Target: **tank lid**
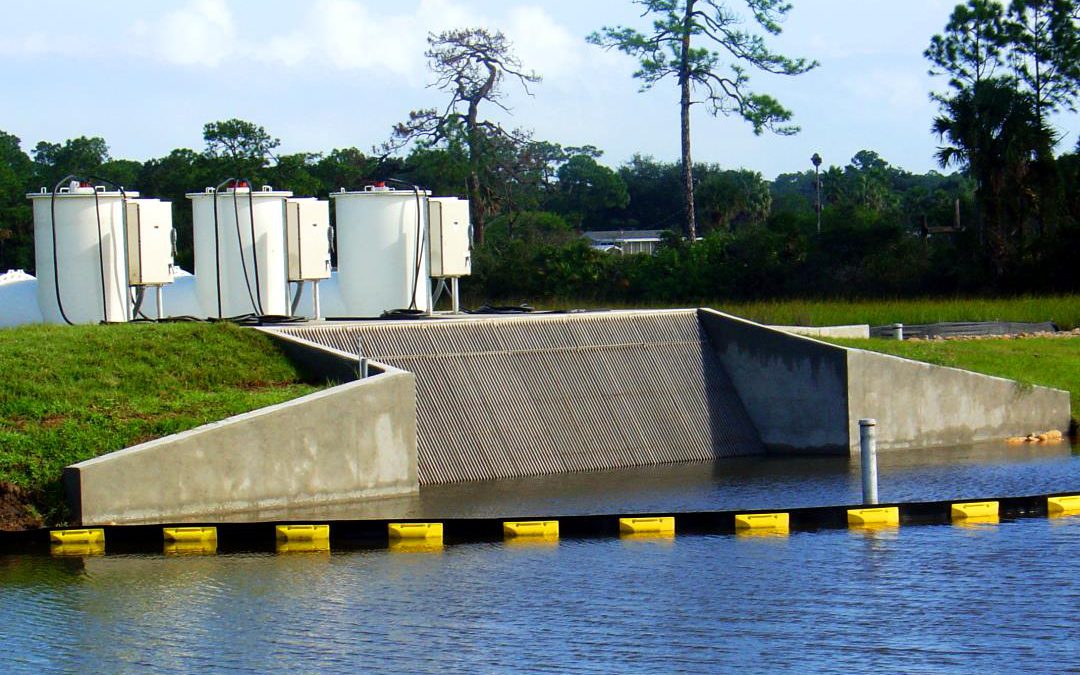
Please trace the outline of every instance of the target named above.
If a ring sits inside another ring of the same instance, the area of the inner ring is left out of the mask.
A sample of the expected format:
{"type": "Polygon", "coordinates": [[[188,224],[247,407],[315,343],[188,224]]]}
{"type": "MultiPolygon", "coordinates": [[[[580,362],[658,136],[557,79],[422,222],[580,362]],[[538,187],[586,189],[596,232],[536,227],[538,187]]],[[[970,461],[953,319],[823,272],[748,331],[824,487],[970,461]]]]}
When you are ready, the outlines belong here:
{"type": "Polygon", "coordinates": [[[196,192],[186,193],[186,198],[193,199],[200,197],[213,197],[216,193],[220,198],[227,199],[234,197],[241,197],[253,194],[256,198],[262,197],[285,198],[292,197],[293,193],[289,191],[274,190],[271,186],[264,185],[260,190],[253,190],[244,183],[242,183],[234,187],[230,186],[218,192],[214,187],[207,187],[201,192],[196,192]]]}
{"type": "MultiPolygon", "coordinates": [[[[103,186],[86,186],[80,185],[77,187],[62,187],[56,194],[56,198],[94,198],[96,192],[97,198],[106,197],[118,197],[125,196],[128,198],[137,198],[141,195],[138,191],[130,190],[126,190],[122,193],[118,190],[108,190],[103,186]]],[[[39,192],[31,193],[27,193],[26,197],[30,199],[52,198],[53,194],[48,188],[42,187],[39,192]]]]}
{"type": "MultiPolygon", "coordinates": [[[[367,186],[362,190],[349,191],[345,188],[340,188],[339,192],[333,192],[329,194],[330,198],[346,196],[369,196],[374,197],[378,196],[403,197],[414,198],[417,192],[411,189],[399,189],[392,187],[388,187],[381,183],[376,184],[367,186]]],[[[419,194],[423,196],[431,196],[430,190],[419,190],[419,194]]]]}

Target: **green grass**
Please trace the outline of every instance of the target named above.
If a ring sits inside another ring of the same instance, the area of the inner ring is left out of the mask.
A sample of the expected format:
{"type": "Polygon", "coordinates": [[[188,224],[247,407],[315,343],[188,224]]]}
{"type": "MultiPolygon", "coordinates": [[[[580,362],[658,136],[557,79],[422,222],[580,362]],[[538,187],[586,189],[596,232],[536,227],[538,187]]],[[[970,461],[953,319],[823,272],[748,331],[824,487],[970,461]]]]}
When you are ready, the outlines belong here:
{"type": "Polygon", "coordinates": [[[619,303],[581,302],[570,299],[559,299],[537,304],[538,309],[567,309],[583,307],[606,307],[614,309],[679,306],[683,307],[704,306],[767,324],[817,326],[855,324],[885,325],[895,323],[919,324],[952,321],[999,321],[1032,322],[1054,321],[1061,329],[1069,330],[1080,326],[1080,294],[1052,296],[1027,296],[994,299],[980,298],[943,298],[892,300],[776,300],[752,302],[732,302],[717,300],[673,304],[669,303],[646,303],[634,305],[619,303]]]}
{"type": "Polygon", "coordinates": [[[36,494],[34,505],[50,523],[63,519],[59,479],[64,466],[142,442],[310,393],[318,387],[307,383],[267,337],[253,330],[220,323],[98,326],[31,326],[0,330],[0,480],[28,488],[36,494]]]}
{"type": "Polygon", "coordinates": [[[841,345],[882,352],[940,365],[955,367],[1016,380],[1021,382],[1067,390],[1071,395],[1071,406],[1074,425],[1080,420],[1080,338],[1040,338],[928,341],[900,341],[885,339],[853,340],[828,340],[841,345]]]}

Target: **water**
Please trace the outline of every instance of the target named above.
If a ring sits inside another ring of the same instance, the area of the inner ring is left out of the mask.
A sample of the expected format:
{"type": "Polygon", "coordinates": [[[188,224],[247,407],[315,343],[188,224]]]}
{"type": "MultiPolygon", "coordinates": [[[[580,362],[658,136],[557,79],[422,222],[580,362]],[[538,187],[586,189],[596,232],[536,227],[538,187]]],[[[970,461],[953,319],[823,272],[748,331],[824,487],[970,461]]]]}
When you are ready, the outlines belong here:
{"type": "MultiPolygon", "coordinates": [[[[432,519],[459,517],[550,517],[562,515],[786,508],[861,503],[860,464],[845,457],[812,457],[808,458],[730,458],[713,463],[683,464],[566,475],[425,487],[416,496],[309,510],[276,511],[246,514],[236,520],[405,518],[432,519]]],[[[1080,447],[1072,451],[1068,444],[1007,446],[1003,442],[958,448],[884,452],[879,455],[879,501],[890,502],[974,499],[1080,490],[1080,447]]]]}
{"type": "MultiPolygon", "coordinates": [[[[1080,603],[1080,516],[1024,519],[979,526],[914,526],[871,532],[832,530],[781,537],[689,536],[659,540],[573,539],[542,545],[471,544],[420,553],[367,550],[320,554],[258,554],[174,557],[132,555],[74,558],[22,555],[0,556],[0,671],[13,673],[84,672],[556,673],[853,672],[959,673],[1080,672],[1080,625],[1074,619],[1080,603]]],[[[392,505],[344,508],[355,518],[359,509],[457,510],[449,515],[505,515],[507,509],[543,514],[815,505],[858,501],[858,468],[845,460],[741,460],[731,462],[438,488],[392,505]]],[[[1077,490],[1080,486],[1080,458],[1065,447],[1022,447],[881,455],[882,500],[957,498],[1077,490]]]]}
{"type": "Polygon", "coordinates": [[[550,546],[460,545],[435,553],[352,552],[339,554],[229,555],[205,557],[112,556],[82,559],[0,557],[0,661],[7,672],[231,672],[584,673],[783,672],[1059,672],[1080,666],[1080,626],[1074,620],[1080,597],[1075,561],[1080,551],[1080,517],[1026,520],[976,527],[926,526],[871,533],[838,530],[778,537],[693,536],[661,541],[567,540],[550,546]]]}

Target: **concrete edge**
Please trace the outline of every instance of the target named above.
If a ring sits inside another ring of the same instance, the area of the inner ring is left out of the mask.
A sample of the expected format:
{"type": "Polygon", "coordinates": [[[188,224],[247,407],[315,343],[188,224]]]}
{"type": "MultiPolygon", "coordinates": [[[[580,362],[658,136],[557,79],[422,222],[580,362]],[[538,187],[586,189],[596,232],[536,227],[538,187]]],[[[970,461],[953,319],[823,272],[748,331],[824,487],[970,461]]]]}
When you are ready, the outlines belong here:
{"type": "Polygon", "coordinates": [[[1069,391],[1042,385],[1031,384],[1000,376],[992,375],[953,366],[947,366],[903,357],[883,352],[852,347],[840,347],[850,352],[858,352],[872,355],[876,357],[881,357],[909,364],[917,364],[929,367],[933,370],[944,370],[962,374],[1010,384],[1022,389],[1032,389],[1069,395],[1069,391]]]}
{"type": "MultiPolygon", "coordinates": [[[[359,360],[356,355],[319,344],[294,335],[276,330],[271,327],[255,327],[259,332],[270,337],[292,362],[300,368],[307,376],[330,383],[350,382],[359,378],[359,360]]],[[[378,363],[380,372],[389,367],[378,363]]]]}
{"type": "Polygon", "coordinates": [[[769,325],[768,327],[799,335],[852,339],[868,339],[870,335],[870,324],[853,324],[851,325],[819,326],[799,326],[769,325]]]}
{"type": "Polygon", "coordinates": [[[708,307],[700,307],[696,311],[701,312],[710,313],[743,325],[749,327],[766,330],[779,336],[785,336],[793,340],[812,343],[835,350],[841,350],[846,351],[845,347],[821,340],[817,339],[813,336],[790,332],[781,327],[766,325],[747,319],[733,315],[708,307]]]}
{"type": "Polygon", "coordinates": [[[65,472],[69,469],[80,469],[138,452],[142,450],[172,443],[176,441],[204,434],[231,425],[265,416],[306,403],[332,397],[349,390],[366,386],[373,386],[386,378],[407,377],[412,378],[413,374],[384,365],[388,372],[372,375],[364,379],[359,379],[276,404],[231,416],[221,420],[204,424],[191,429],[141,443],[108,453],[65,467],[65,472]]]}

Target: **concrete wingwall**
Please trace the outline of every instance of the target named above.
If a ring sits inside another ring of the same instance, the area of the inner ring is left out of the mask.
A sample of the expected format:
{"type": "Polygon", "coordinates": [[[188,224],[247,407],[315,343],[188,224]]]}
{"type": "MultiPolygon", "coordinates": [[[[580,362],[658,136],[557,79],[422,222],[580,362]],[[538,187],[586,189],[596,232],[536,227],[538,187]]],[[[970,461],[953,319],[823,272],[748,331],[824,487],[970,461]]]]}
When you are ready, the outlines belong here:
{"type": "Polygon", "coordinates": [[[859,452],[859,418],[877,419],[877,443],[880,450],[963,444],[997,439],[1054,429],[1067,431],[1070,421],[1070,398],[1068,392],[1039,386],[1032,386],[1009,380],[958,369],[918,362],[880,353],[851,349],[847,352],[849,381],[849,431],[852,453],[859,452]]]}
{"type": "Polygon", "coordinates": [[[383,373],[92,459],[64,469],[65,490],[76,519],[83,524],[168,522],[196,518],[209,522],[236,512],[271,511],[417,492],[415,376],[389,367],[383,373]]]}
{"type": "Polygon", "coordinates": [[[1070,420],[1070,400],[1068,392],[867,351],[836,346],[703,308],[698,315],[720,360],[735,387],[768,450],[775,452],[859,453],[859,418],[877,419],[877,446],[881,450],[965,444],[1054,429],[1067,430],[1070,420]]]}
{"type": "Polygon", "coordinates": [[[848,424],[847,357],[843,348],[821,342],[708,309],[699,309],[698,317],[718,358],[726,371],[767,449],[775,453],[792,452],[834,454],[848,454],[848,424]]]}

